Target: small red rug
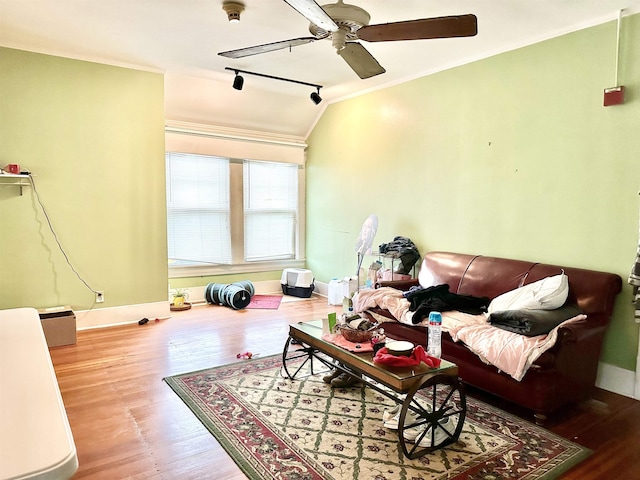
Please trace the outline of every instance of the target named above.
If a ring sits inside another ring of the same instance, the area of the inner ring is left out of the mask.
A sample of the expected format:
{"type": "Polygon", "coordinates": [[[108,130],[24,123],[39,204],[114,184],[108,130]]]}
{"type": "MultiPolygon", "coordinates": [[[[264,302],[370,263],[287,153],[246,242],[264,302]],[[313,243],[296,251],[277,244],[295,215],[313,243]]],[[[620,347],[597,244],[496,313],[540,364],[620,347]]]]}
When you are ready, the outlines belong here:
{"type": "Polygon", "coordinates": [[[252,297],[250,303],[244,308],[251,309],[278,309],[282,299],[282,295],[259,295],[257,294],[252,297]]]}

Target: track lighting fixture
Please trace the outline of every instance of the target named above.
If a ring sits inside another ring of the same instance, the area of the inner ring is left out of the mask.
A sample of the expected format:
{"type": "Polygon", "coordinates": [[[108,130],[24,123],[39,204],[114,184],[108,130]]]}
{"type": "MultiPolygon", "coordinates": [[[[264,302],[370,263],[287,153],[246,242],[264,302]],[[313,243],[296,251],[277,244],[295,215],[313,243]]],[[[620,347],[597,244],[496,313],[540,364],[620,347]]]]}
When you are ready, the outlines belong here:
{"type": "Polygon", "coordinates": [[[260,77],[300,84],[316,88],[317,91],[311,93],[310,97],[314,104],[318,105],[322,100],[319,93],[322,86],[301,81],[259,73],[236,69],[229,67],[225,67],[225,70],[229,70],[235,72],[235,77],[233,83],[233,88],[237,90],[242,90],[244,82],[244,78],[238,74],[240,73],[258,76],[260,77]]]}
{"type": "Polygon", "coordinates": [[[238,23],[240,20],[240,15],[242,11],[244,11],[245,6],[242,3],[233,1],[224,1],[222,7],[227,14],[229,22],[234,23],[238,23]]]}
{"type": "Polygon", "coordinates": [[[317,92],[312,92],[310,95],[310,97],[312,101],[315,105],[318,105],[322,100],[322,99],[319,94],[320,89],[318,86],[317,92]]]}
{"type": "Polygon", "coordinates": [[[239,75],[238,71],[235,71],[236,74],[234,78],[233,84],[233,88],[237,90],[242,90],[244,82],[244,78],[243,77],[239,75]]]}

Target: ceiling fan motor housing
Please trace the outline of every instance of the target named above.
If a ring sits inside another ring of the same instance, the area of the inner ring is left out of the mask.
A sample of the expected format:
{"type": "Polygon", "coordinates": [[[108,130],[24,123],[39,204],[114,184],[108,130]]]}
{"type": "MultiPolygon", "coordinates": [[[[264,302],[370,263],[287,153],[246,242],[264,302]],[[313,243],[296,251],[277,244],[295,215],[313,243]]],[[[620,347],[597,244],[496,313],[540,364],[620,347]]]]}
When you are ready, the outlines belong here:
{"type": "MultiPolygon", "coordinates": [[[[340,28],[340,30],[345,32],[345,41],[353,41],[357,40],[356,32],[362,27],[368,25],[370,20],[370,16],[368,12],[357,6],[340,2],[335,4],[322,5],[322,8],[334,21],[340,28]]],[[[333,33],[310,23],[309,30],[316,38],[325,38],[333,33]]]]}

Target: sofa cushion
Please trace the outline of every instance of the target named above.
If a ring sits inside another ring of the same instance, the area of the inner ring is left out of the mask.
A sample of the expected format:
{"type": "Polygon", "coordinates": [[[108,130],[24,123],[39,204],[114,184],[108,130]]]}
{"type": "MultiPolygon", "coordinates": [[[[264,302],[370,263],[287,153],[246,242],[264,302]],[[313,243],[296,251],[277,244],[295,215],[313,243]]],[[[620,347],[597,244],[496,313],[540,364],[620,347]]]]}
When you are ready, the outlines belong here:
{"type": "Polygon", "coordinates": [[[488,308],[488,313],[491,314],[495,312],[510,310],[522,310],[526,309],[551,310],[561,307],[565,302],[568,296],[569,290],[568,277],[563,273],[558,275],[547,277],[532,283],[507,292],[493,299],[488,308]]]}
{"type": "Polygon", "coordinates": [[[527,336],[534,336],[546,334],[565,321],[582,315],[582,312],[577,305],[566,305],[557,309],[551,310],[536,310],[532,309],[516,310],[509,310],[497,312],[490,314],[488,321],[494,326],[508,331],[521,334],[527,336]]]}

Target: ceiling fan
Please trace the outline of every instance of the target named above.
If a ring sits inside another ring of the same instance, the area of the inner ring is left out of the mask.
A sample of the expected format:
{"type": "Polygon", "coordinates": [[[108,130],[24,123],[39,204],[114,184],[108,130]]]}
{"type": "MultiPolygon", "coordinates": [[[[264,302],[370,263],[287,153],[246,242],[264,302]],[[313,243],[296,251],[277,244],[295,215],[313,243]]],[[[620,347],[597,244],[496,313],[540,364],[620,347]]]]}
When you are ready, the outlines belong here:
{"type": "Polygon", "coordinates": [[[461,37],[473,36],[477,34],[477,17],[472,14],[429,18],[373,25],[369,25],[370,15],[363,9],[354,5],[346,4],[341,0],[334,4],[320,6],[313,0],[283,0],[311,22],[309,29],[313,36],[297,38],[232,50],[218,53],[222,56],[235,59],[293,47],[324,39],[331,38],[333,46],[341,56],[360,78],[365,79],[385,72],[385,70],[358,40],[373,42],[461,37]]]}

